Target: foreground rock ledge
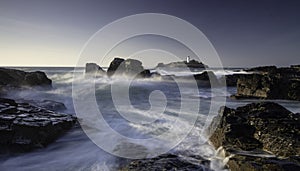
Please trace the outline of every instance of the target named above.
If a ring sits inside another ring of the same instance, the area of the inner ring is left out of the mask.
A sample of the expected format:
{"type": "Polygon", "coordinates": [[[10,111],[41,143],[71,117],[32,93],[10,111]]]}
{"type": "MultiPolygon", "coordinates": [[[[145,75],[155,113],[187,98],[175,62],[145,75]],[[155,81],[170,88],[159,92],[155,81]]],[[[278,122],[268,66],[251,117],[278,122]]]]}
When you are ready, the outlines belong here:
{"type": "Polygon", "coordinates": [[[56,113],[52,111],[37,107],[31,105],[27,103],[17,103],[13,100],[9,99],[0,98],[0,154],[12,152],[25,152],[37,148],[45,147],[46,146],[57,138],[63,133],[71,128],[76,122],[76,118],[70,115],[56,113]]]}
{"type": "Polygon", "coordinates": [[[209,161],[203,159],[199,159],[193,162],[187,160],[181,157],[174,154],[171,154],[167,153],[169,154],[165,154],[149,159],[143,159],[135,160],[131,162],[127,165],[119,169],[119,171],[161,171],[159,170],[168,171],[202,171],[206,170],[209,171],[208,164],[209,166],[209,161]]]}
{"type": "Polygon", "coordinates": [[[218,149],[221,145],[225,150],[227,156],[232,156],[227,164],[232,171],[243,170],[249,170],[253,171],[260,170],[300,170],[300,114],[294,114],[278,104],[271,102],[263,102],[261,103],[254,103],[234,109],[223,107],[218,116],[213,119],[211,130],[214,126],[218,126],[210,138],[211,143],[218,149]]]}

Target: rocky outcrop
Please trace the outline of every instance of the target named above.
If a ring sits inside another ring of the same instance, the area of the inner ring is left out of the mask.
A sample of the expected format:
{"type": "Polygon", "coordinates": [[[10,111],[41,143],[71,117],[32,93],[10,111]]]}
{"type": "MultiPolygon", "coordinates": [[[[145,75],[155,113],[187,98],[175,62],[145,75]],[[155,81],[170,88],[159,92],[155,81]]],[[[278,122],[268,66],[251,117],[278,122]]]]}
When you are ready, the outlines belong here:
{"type": "Polygon", "coordinates": [[[261,103],[254,103],[235,109],[224,107],[220,110],[220,114],[214,118],[211,124],[211,132],[216,125],[216,128],[210,138],[211,143],[217,148],[222,147],[226,150],[227,156],[233,155],[228,162],[229,168],[234,171],[237,170],[250,170],[254,171],[259,170],[288,170],[292,169],[299,170],[300,166],[299,154],[300,154],[300,114],[294,114],[278,104],[271,102],[263,102],[261,103]]]}
{"type": "Polygon", "coordinates": [[[95,75],[96,73],[96,76],[101,76],[105,75],[105,71],[98,65],[95,63],[86,63],[85,70],[85,74],[89,76],[91,75],[95,75]]]}
{"type": "Polygon", "coordinates": [[[173,154],[164,154],[157,157],[149,159],[145,159],[135,160],[131,162],[127,165],[118,170],[123,171],[156,171],[160,170],[181,171],[200,171],[209,170],[207,166],[206,168],[205,165],[208,165],[209,162],[206,160],[198,160],[194,159],[194,162],[189,161],[183,158],[173,154]]]}
{"type": "Polygon", "coordinates": [[[207,68],[209,67],[201,62],[194,60],[192,60],[187,63],[186,61],[175,62],[173,62],[166,64],[160,63],[155,67],[157,68],[161,68],[165,67],[170,68],[182,68],[186,67],[191,68],[207,68]]]}
{"type": "Polygon", "coordinates": [[[52,86],[52,81],[47,77],[45,73],[40,71],[32,72],[27,72],[19,70],[13,69],[4,68],[0,68],[0,85],[2,88],[7,87],[14,87],[18,88],[23,87],[38,87],[51,88],[52,86]]]}
{"type": "Polygon", "coordinates": [[[44,147],[51,143],[63,133],[71,128],[76,122],[76,118],[70,115],[65,114],[61,114],[42,108],[33,106],[27,103],[18,103],[13,100],[9,99],[0,98],[0,153],[19,152],[23,152],[38,148],[44,147]]]}
{"type": "Polygon", "coordinates": [[[256,73],[241,75],[239,78],[237,84],[237,94],[234,96],[237,98],[251,98],[274,99],[300,100],[300,68],[296,67],[284,68],[277,68],[273,66],[271,67],[260,67],[249,70],[256,73]]]}
{"type": "Polygon", "coordinates": [[[108,67],[107,74],[108,76],[119,75],[135,76],[144,78],[147,77],[151,77],[150,72],[149,70],[145,70],[143,66],[141,61],[133,59],[127,59],[125,60],[121,58],[114,58],[114,59],[110,64],[109,69],[108,67]]]}
{"type": "Polygon", "coordinates": [[[193,75],[195,79],[195,80],[202,81],[209,81],[218,82],[218,80],[215,74],[211,71],[204,71],[203,73],[199,74],[197,74],[193,75]]]}

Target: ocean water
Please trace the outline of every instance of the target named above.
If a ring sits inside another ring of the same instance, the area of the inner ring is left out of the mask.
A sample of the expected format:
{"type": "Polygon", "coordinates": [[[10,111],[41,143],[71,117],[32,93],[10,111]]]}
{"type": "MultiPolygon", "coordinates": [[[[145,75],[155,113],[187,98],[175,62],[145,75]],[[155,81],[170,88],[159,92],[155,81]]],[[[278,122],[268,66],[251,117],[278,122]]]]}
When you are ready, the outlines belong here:
{"type": "MultiPolygon", "coordinates": [[[[188,84],[179,85],[175,83],[157,80],[141,80],[128,83],[125,77],[112,79],[108,78],[86,79],[82,77],[83,68],[74,72],[74,68],[17,68],[27,71],[44,71],[53,82],[53,89],[40,91],[34,90],[29,90],[18,92],[10,92],[8,96],[15,99],[53,100],[64,103],[68,109],[63,113],[75,115],[81,120],[86,120],[86,122],[81,122],[82,126],[75,127],[67,133],[45,148],[36,150],[29,153],[0,156],[0,170],[106,170],[116,170],[119,166],[131,161],[118,156],[154,157],[152,152],[159,153],[163,151],[177,154],[186,157],[196,155],[211,161],[210,169],[221,170],[226,163],[226,158],[221,150],[217,151],[207,142],[207,138],[203,131],[210,118],[217,115],[216,111],[211,112],[213,107],[220,107],[213,102],[226,99],[225,104],[232,109],[258,100],[234,100],[227,97],[235,93],[236,88],[219,88],[213,93],[211,89],[206,87],[200,87],[195,90],[188,84]],[[110,132],[105,131],[103,127],[95,122],[95,104],[85,96],[91,92],[95,95],[97,108],[108,126],[124,138],[116,136],[110,132]],[[76,106],[74,106],[74,98],[83,99],[83,104],[80,108],[81,114],[76,113],[76,106]],[[120,100],[123,94],[128,94],[129,104],[125,101],[120,100]],[[200,110],[196,110],[192,104],[196,101],[200,110]],[[80,87],[75,95],[72,86],[80,87]],[[185,110],[181,110],[183,106],[182,101],[188,104],[185,110]],[[153,137],[159,137],[152,141],[146,140],[153,137]],[[94,90],[89,89],[91,84],[95,85],[94,90]],[[159,136],[165,132],[167,136],[159,136]],[[113,90],[118,93],[112,95],[113,90]]],[[[300,102],[275,100],[293,112],[300,112],[300,102]]],[[[223,75],[244,72],[236,69],[228,69],[222,70],[214,69],[213,71],[219,78],[223,75]]],[[[179,70],[163,71],[157,71],[164,75],[188,75],[189,73],[179,70]]],[[[202,70],[198,70],[193,72],[201,74],[202,70]]]]}

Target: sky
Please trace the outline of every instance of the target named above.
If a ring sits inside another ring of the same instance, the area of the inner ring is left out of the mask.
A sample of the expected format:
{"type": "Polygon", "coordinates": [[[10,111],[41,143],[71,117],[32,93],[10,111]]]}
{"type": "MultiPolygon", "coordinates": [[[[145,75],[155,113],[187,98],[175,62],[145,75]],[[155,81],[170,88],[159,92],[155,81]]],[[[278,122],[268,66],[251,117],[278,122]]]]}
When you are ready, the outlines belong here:
{"type": "MultiPolygon", "coordinates": [[[[1,61],[0,66],[75,66],[83,47],[93,34],[106,25],[120,18],[141,13],[161,13],[175,16],[187,21],[203,32],[215,48],[224,67],[248,67],[266,65],[288,66],[292,64],[300,64],[300,0],[253,0],[249,1],[231,0],[211,0],[207,1],[195,0],[84,0],[0,0],[0,57],[1,61]]],[[[148,55],[147,60],[143,61],[144,65],[154,66],[157,62],[167,62],[171,58],[165,58],[167,53],[155,50],[153,58],[147,54],[136,52],[141,56],[148,55]]],[[[149,38],[131,43],[127,45],[137,46],[149,43],[149,38]]],[[[155,43],[166,44],[169,40],[150,38],[155,43]]],[[[110,55],[125,57],[121,50],[110,55]]],[[[108,66],[109,60],[102,64],[108,66]]]]}

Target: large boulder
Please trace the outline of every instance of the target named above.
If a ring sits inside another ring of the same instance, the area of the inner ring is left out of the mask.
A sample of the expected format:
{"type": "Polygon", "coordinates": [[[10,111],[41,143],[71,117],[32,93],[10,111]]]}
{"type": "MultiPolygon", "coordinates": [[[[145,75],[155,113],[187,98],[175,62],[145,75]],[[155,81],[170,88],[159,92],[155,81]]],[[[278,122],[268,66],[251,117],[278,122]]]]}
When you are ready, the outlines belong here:
{"type": "Polygon", "coordinates": [[[40,71],[35,71],[37,72],[30,72],[26,73],[23,81],[23,85],[32,87],[37,86],[51,87],[52,81],[47,77],[45,73],[40,71]]]}
{"type": "Polygon", "coordinates": [[[222,146],[225,150],[228,156],[233,155],[228,162],[229,168],[232,170],[242,170],[248,168],[248,170],[273,170],[274,168],[277,170],[288,170],[291,168],[300,169],[300,163],[299,156],[300,152],[300,115],[292,113],[280,105],[272,102],[264,102],[260,103],[253,103],[236,109],[232,109],[225,107],[222,108],[219,115],[213,119],[210,130],[212,134],[210,138],[211,143],[217,148],[222,146]]]}
{"type": "Polygon", "coordinates": [[[295,67],[286,68],[266,67],[251,69],[256,72],[252,74],[247,74],[239,76],[237,83],[237,94],[234,96],[237,98],[251,98],[274,99],[300,100],[300,69],[294,66],[295,67]]]}
{"type": "Polygon", "coordinates": [[[85,78],[92,78],[97,77],[95,78],[106,76],[106,72],[98,65],[95,63],[86,63],[85,70],[85,78]]]}
{"type": "Polygon", "coordinates": [[[94,74],[98,72],[102,73],[106,73],[105,72],[100,66],[95,63],[86,63],[85,69],[85,73],[88,74],[94,74]]]}
{"type": "Polygon", "coordinates": [[[18,103],[13,100],[9,99],[0,98],[0,153],[19,152],[25,152],[37,148],[45,147],[59,137],[63,133],[71,128],[76,122],[76,118],[71,115],[64,114],[60,114],[40,107],[36,107],[31,105],[27,103],[18,103]]]}
{"type": "Polygon", "coordinates": [[[141,61],[133,59],[127,59],[125,60],[121,58],[114,58],[114,59],[110,64],[109,69],[108,67],[107,74],[108,76],[117,75],[138,76],[136,77],[150,77],[150,72],[149,70],[145,70],[143,66],[141,61]]]}
{"type": "Polygon", "coordinates": [[[5,87],[40,87],[51,88],[52,86],[52,81],[48,78],[44,72],[37,71],[35,72],[27,72],[19,70],[13,69],[4,68],[0,68],[0,85],[2,88],[5,87]]]}
{"type": "Polygon", "coordinates": [[[108,76],[112,76],[117,70],[120,66],[125,60],[121,58],[114,58],[114,59],[110,64],[109,69],[108,67],[107,74],[108,76]]]}

